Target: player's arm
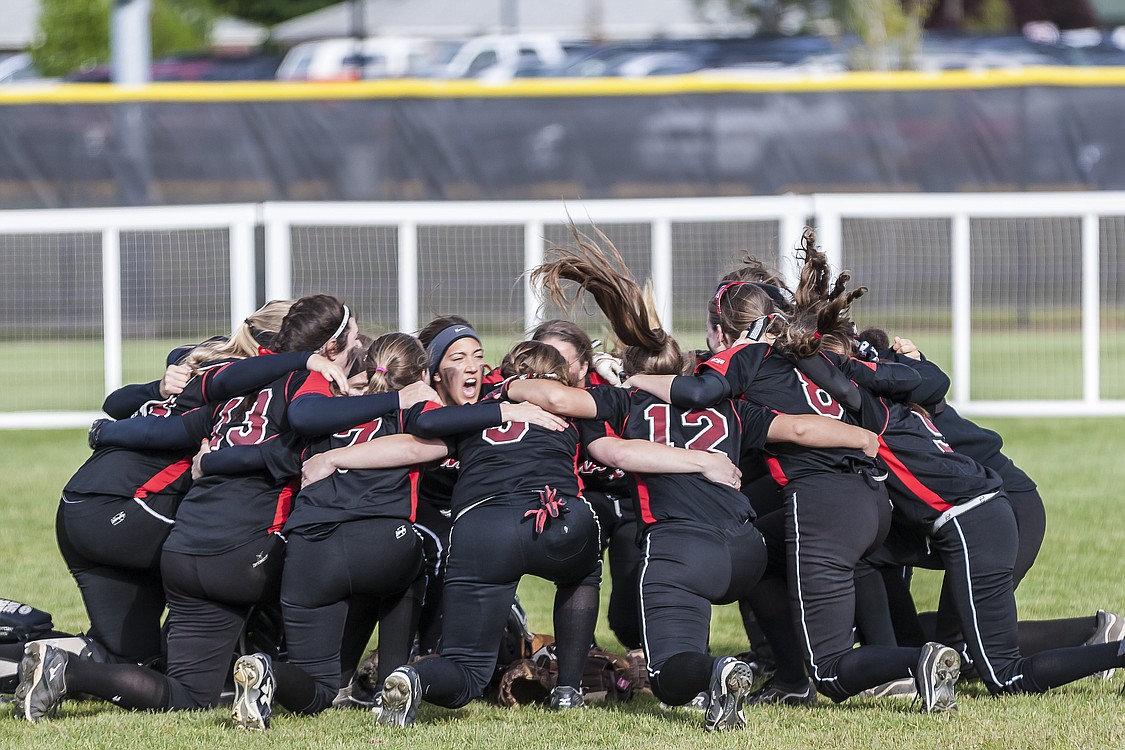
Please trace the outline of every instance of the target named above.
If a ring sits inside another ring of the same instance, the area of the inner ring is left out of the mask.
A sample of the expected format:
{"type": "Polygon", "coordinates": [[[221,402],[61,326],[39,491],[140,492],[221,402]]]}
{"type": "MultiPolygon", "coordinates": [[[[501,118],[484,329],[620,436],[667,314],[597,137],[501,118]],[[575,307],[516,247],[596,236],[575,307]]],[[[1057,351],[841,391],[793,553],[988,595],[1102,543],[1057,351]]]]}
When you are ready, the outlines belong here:
{"type": "Polygon", "coordinates": [[[324,479],[339,469],[384,469],[426,463],[443,459],[450,454],[450,447],[441,440],[423,439],[411,434],[396,434],[377,438],[367,442],[327,451],[313,456],[304,462],[301,473],[303,486],[324,479]]]}
{"type": "Polygon", "coordinates": [[[103,402],[102,411],[115,419],[125,419],[136,413],[141,406],[152,401],[164,400],[160,390],[161,381],[157,380],[148,383],[125,385],[109,394],[103,402]]]}
{"type": "Polygon", "coordinates": [[[568,425],[567,421],[531,403],[516,403],[489,401],[480,403],[455,406],[440,406],[429,404],[421,410],[413,410],[406,420],[405,429],[412,434],[424,438],[440,438],[478,431],[513,421],[534,424],[556,431],[564,430],[568,425]]]}
{"type": "MultiPolygon", "coordinates": [[[[597,405],[593,397],[584,389],[571,387],[550,379],[538,378],[536,379],[511,379],[502,386],[502,393],[512,400],[533,404],[549,412],[574,418],[590,419],[597,416],[597,405]]],[[[613,467],[617,464],[605,464],[613,467]]]]}
{"type": "Polygon", "coordinates": [[[338,364],[324,356],[308,352],[290,352],[253,357],[229,363],[213,370],[207,370],[203,375],[202,391],[205,402],[228,400],[236,396],[258,391],[290,372],[307,369],[311,372],[319,372],[336,385],[343,393],[348,391],[347,375],[338,364]]]}
{"type": "Polygon", "coordinates": [[[199,443],[210,435],[213,415],[211,407],[191,410],[181,416],[156,417],[152,416],[136,417],[118,421],[96,420],[89,433],[88,441],[91,448],[117,447],[141,450],[175,450],[190,451],[198,447],[199,443]]]}
{"type": "Polygon", "coordinates": [[[729,381],[719,373],[709,370],[705,370],[699,374],[686,376],[670,375],[637,374],[629,377],[624,383],[625,387],[634,387],[647,392],[666,402],[682,408],[706,408],[714,405],[731,396],[732,390],[729,381]]]}
{"type": "Polygon", "coordinates": [[[767,442],[788,442],[812,448],[845,448],[861,450],[870,457],[875,457],[879,449],[878,437],[874,433],[860,427],[818,415],[795,415],[777,414],[770,424],[766,438],[767,442]]]}
{"type": "Polygon", "coordinates": [[[358,425],[384,417],[399,409],[407,409],[414,405],[437,397],[432,388],[420,381],[406,386],[402,390],[356,396],[343,396],[333,397],[329,380],[321,374],[313,374],[308,377],[290,403],[287,414],[291,429],[299,435],[310,436],[328,435],[347,430],[358,425]]]}
{"type": "Polygon", "coordinates": [[[710,481],[720,484],[737,487],[741,478],[741,471],[725,454],[674,447],[645,440],[605,436],[592,441],[586,447],[590,457],[603,465],[616,467],[628,472],[643,474],[676,473],[700,473],[710,481]]]}

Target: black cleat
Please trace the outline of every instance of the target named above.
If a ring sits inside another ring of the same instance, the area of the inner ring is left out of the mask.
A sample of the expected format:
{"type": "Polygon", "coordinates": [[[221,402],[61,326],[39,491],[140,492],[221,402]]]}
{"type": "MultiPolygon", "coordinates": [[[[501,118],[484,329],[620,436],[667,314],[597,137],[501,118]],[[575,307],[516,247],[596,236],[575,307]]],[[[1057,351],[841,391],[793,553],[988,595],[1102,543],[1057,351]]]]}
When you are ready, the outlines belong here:
{"type": "Polygon", "coordinates": [[[704,727],[706,731],[718,731],[742,728],[746,723],[743,711],[743,702],[753,683],[753,672],[747,664],[732,656],[718,658],[714,664],[708,693],[709,701],[704,727]]]}
{"type": "Polygon", "coordinates": [[[921,711],[925,713],[938,713],[956,710],[957,706],[954,690],[954,684],[960,673],[960,658],[955,650],[938,643],[928,642],[922,648],[915,674],[915,680],[918,696],[921,701],[921,711]]]}
{"type": "Polygon", "coordinates": [[[580,689],[568,686],[557,686],[552,689],[550,694],[549,709],[553,711],[560,711],[574,709],[585,708],[585,703],[580,689]]]}
{"type": "Polygon", "coordinates": [[[56,648],[42,641],[28,643],[25,648],[25,653],[20,665],[20,682],[14,694],[15,701],[14,708],[16,715],[31,722],[36,722],[55,715],[58,707],[66,695],[65,669],[70,655],[67,651],[56,648]]]}
{"type": "Polygon", "coordinates": [[[812,680],[808,680],[804,688],[788,688],[777,684],[775,679],[770,679],[758,690],[748,696],[745,701],[745,705],[771,705],[810,706],[815,705],[817,701],[817,694],[815,686],[812,680]]]}
{"type": "Polygon", "coordinates": [[[403,666],[394,670],[384,681],[382,692],[382,707],[376,722],[382,725],[400,727],[406,727],[413,724],[421,698],[421,687],[418,673],[413,667],[403,666]]]}

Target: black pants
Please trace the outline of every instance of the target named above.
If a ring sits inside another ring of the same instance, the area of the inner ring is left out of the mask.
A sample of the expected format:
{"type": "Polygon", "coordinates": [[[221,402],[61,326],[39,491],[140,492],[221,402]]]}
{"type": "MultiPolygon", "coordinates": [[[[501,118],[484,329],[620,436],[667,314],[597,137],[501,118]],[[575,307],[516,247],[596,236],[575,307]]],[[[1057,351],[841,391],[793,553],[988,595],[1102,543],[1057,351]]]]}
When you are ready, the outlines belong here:
{"type": "Polygon", "coordinates": [[[651,527],[645,536],[644,556],[639,584],[645,654],[654,694],[662,700],[676,704],[685,702],[707,687],[708,670],[691,668],[676,670],[686,660],[673,658],[686,653],[707,655],[712,604],[727,604],[743,598],[754,588],[766,567],[766,548],[762,536],[751,523],[722,529],[685,521],[660,521],[651,527]],[[692,678],[697,674],[703,677],[701,682],[692,678]]]}
{"type": "Polygon", "coordinates": [[[608,554],[611,585],[608,604],[608,624],[622,645],[629,649],[639,648],[642,644],[639,603],[637,594],[639,577],[643,555],[638,540],[638,523],[631,499],[588,490],[584,494],[596,513],[601,531],[601,545],[603,552],[608,554]]]}
{"type": "MultiPolygon", "coordinates": [[[[556,605],[576,587],[599,585],[601,567],[598,524],[590,505],[581,499],[566,498],[567,512],[547,522],[542,534],[534,534],[534,519],[523,517],[530,504],[491,501],[463,513],[453,525],[445,588],[441,657],[419,661],[416,665],[426,701],[450,708],[460,707],[482,694],[495,669],[502,634],[520,578],[528,573],[557,583],[556,605]]],[[[563,664],[563,653],[576,650],[562,639],[567,628],[555,624],[561,674],[575,666],[563,664]]],[[[583,658],[593,638],[593,620],[588,632],[575,634],[583,658]]]]}
{"type": "Polygon", "coordinates": [[[277,600],[285,552],[285,543],[278,535],[264,535],[232,551],[212,556],[199,556],[165,552],[161,564],[168,604],[168,660],[166,673],[169,684],[171,710],[213,707],[217,702],[230,670],[232,656],[252,606],[277,600]]]}
{"type": "Polygon", "coordinates": [[[61,499],[56,518],[56,537],[61,554],[78,585],[90,621],[89,636],[105,647],[115,661],[141,663],[153,660],[162,654],[161,618],[165,608],[164,590],[159,571],[161,547],[172,526],[172,520],[156,509],[169,504],[154,496],[152,505],[143,505],[133,499],[119,496],[73,495],[61,499]]]}
{"type": "Polygon", "coordinates": [[[355,607],[376,611],[379,619],[379,681],[408,660],[413,639],[414,609],[420,592],[412,591],[423,565],[422,542],[411,523],[405,519],[373,518],[341,523],[323,537],[308,538],[299,532],[289,535],[281,587],[281,600],[288,651],[287,665],[277,665],[278,699],[288,709],[310,714],[317,713],[330,706],[341,684],[341,647],[350,610],[355,607]],[[288,679],[306,683],[295,690],[284,684],[288,679]],[[285,701],[292,694],[301,705],[285,701]],[[303,674],[290,671],[298,668],[303,674]]]}
{"type": "Polygon", "coordinates": [[[430,502],[419,501],[415,526],[423,541],[424,563],[424,593],[419,620],[419,653],[424,655],[437,651],[441,640],[444,587],[452,522],[451,518],[430,502]]]}
{"type": "MultiPolygon", "coordinates": [[[[754,608],[774,647],[780,667],[784,658],[792,661],[792,648],[799,648],[818,690],[837,702],[889,680],[909,676],[919,657],[919,649],[869,645],[854,649],[853,625],[856,621],[855,575],[861,559],[881,544],[890,527],[891,505],[884,488],[856,474],[822,474],[794,480],[785,487],[784,528],[785,566],[794,632],[786,629],[774,610],[768,617],[754,608]]],[[[781,573],[772,562],[760,586],[751,596],[752,603],[756,598],[777,599],[781,573]]],[[[759,524],[771,546],[776,548],[778,517],[762,518],[759,524]]]]}

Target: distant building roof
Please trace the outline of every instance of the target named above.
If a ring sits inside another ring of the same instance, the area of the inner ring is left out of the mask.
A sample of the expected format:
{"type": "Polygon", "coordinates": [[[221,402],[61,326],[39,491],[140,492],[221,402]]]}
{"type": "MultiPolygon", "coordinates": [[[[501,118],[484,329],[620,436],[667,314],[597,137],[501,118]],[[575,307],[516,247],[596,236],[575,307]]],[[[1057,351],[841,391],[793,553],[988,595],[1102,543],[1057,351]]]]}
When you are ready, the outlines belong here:
{"type": "MultiPolygon", "coordinates": [[[[725,2],[713,0],[699,3],[694,0],[581,0],[562,3],[539,0],[363,0],[362,34],[366,36],[420,36],[442,38],[463,38],[486,33],[547,33],[563,38],[591,38],[624,39],[663,36],[700,36],[752,33],[754,27],[746,21],[733,19],[725,2]]],[[[355,31],[352,2],[343,2],[276,25],[273,29],[274,40],[284,43],[295,43],[312,39],[353,35],[355,31]]]]}

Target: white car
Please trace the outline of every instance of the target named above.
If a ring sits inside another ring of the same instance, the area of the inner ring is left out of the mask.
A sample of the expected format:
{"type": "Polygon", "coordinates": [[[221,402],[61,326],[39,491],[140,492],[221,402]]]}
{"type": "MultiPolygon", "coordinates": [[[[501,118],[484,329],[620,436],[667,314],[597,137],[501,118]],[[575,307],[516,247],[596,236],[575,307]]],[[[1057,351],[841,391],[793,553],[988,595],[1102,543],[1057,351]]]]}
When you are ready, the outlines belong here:
{"type": "Polygon", "coordinates": [[[372,37],[367,39],[333,38],[302,43],[291,49],[282,61],[275,76],[279,80],[298,80],[323,81],[383,78],[426,77],[434,75],[456,50],[460,43],[409,37],[372,37]]]}

